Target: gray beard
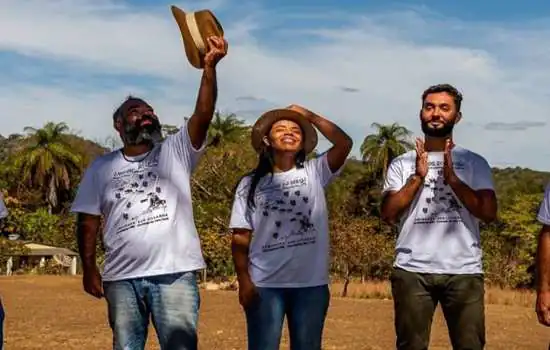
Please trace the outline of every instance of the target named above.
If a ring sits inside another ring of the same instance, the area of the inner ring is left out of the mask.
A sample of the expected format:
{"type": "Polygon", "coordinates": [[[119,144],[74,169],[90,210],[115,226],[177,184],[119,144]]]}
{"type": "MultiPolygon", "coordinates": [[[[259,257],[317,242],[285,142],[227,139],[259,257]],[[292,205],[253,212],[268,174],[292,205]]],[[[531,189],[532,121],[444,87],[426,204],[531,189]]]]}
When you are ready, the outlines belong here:
{"type": "Polygon", "coordinates": [[[135,139],[136,140],[126,140],[135,145],[151,143],[155,144],[161,141],[162,139],[162,135],[160,131],[160,130],[149,131],[144,129],[139,133],[135,139]]]}
{"type": "Polygon", "coordinates": [[[148,127],[141,128],[127,124],[124,125],[125,129],[124,140],[126,144],[131,145],[135,145],[155,143],[162,141],[162,134],[160,124],[158,126],[148,127]]]}

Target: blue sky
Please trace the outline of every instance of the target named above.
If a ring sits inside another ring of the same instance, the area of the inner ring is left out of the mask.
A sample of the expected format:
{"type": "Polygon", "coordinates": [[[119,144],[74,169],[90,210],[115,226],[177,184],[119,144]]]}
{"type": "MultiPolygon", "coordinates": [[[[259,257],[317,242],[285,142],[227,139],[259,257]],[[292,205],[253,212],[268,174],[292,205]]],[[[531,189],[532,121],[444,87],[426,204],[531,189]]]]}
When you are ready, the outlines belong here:
{"type": "MultiPolygon", "coordinates": [[[[370,123],[402,123],[419,136],[418,111],[422,90],[432,84],[446,82],[456,85],[464,94],[464,120],[456,129],[456,142],[483,155],[495,166],[521,166],[550,171],[550,151],[547,146],[550,103],[548,88],[550,84],[550,2],[519,1],[364,1],[266,1],[199,0],[194,1],[96,0],[4,0],[0,5],[0,76],[0,98],[6,117],[0,119],[0,134],[20,133],[25,125],[38,127],[48,121],[65,121],[81,135],[99,141],[114,135],[109,116],[127,94],[140,95],[151,102],[165,123],[179,124],[192,110],[201,73],[187,63],[178,31],[168,7],[173,2],[185,10],[212,9],[223,24],[230,47],[229,55],[219,66],[219,109],[225,112],[235,112],[250,122],[267,109],[295,103],[302,104],[334,120],[355,139],[355,156],[364,137],[372,131],[370,123]]],[[[323,141],[320,148],[329,147],[323,141]]]]}

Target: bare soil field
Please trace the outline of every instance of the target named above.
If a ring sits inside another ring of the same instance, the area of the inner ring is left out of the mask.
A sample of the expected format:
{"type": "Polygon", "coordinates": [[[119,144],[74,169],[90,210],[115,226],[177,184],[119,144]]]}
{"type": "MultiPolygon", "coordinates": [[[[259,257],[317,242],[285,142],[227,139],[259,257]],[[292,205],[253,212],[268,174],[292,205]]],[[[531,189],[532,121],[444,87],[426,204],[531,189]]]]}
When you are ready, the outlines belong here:
{"type": "MultiPolygon", "coordinates": [[[[41,276],[0,277],[0,293],[6,310],[5,337],[5,350],[34,349],[111,349],[111,332],[107,323],[105,302],[88,296],[82,291],[80,277],[41,276]]],[[[343,299],[334,297],[331,302],[324,338],[324,349],[382,349],[386,350],[394,348],[393,312],[391,300],[347,298],[343,299]]],[[[199,331],[200,335],[200,349],[215,349],[219,350],[246,349],[245,321],[234,291],[203,291],[202,296],[199,331]]],[[[487,321],[487,349],[549,349],[550,329],[538,325],[533,308],[524,306],[488,304],[486,309],[487,321]]],[[[438,309],[434,322],[430,349],[451,349],[442,315],[438,309]]],[[[151,329],[147,349],[158,349],[155,332],[151,329]]],[[[287,333],[285,333],[281,348],[288,349],[287,333]]]]}

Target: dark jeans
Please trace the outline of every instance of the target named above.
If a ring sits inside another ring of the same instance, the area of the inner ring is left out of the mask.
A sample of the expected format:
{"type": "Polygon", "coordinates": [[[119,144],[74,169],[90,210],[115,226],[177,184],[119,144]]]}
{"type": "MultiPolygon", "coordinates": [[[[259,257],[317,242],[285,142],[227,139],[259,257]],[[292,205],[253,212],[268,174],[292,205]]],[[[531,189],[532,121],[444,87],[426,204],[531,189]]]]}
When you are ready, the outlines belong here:
{"type": "Polygon", "coordinates": [[[484,283],[483,275],[479,274],[457,275],[433,274],[422,274],[410,272],[395,267],[391,277],[391,282],[395,313],[396,347],[400,350],[419,350],[428,349],[432,320],[437,304],[441,303],[442,310],[446,321],[453,350],[482,350],[485,345],[484,283]]]}
{"type": "Polygon", "coordinates": [[[4,349],[4,344],[3,329],[5,314],[1,299],[0,300],[0,350],[4,349]]]}
{"type": "Polygon", "coordinates": [[[286,314],[289,329],[290,349],[295,350],[321,350],[323,328],[330,300],[330,294],[328,285],[316,287],[294,288],[258,288],[259,301],[245,310],[247,323],[248,343],[248,350],[278,350],[280,343],[284,318],[286,314]]]}
{"type": "Polygon", "coordinates": [[[200,298],[199,290],[194,272],[186,272],[157,276],[110,282],[104,282],[104,291],[108,306],[109,323],[113,332],[113,350],[144,350],[146,342],[150,315],[162,350],[196,350],[198,345],[197,334],[197,327],[200,298]]]}

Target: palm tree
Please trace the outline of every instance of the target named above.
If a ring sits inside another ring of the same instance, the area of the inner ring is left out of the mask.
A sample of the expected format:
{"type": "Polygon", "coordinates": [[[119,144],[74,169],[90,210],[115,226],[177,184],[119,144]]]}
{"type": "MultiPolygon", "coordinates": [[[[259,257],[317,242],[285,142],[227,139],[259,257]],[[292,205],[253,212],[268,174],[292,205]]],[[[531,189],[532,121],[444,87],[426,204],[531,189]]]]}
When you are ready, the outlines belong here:
{"type": "Polygon", "coordinates": [[[48,122],[42,128],[38,129],[31,127],[25,127],[24,130],[28,135],[21,150],[15,157],[14,161],[15,167],[20,171],[22,183],[27,181],[30,186],[39,188],[43,193],[45,199],[48,204],[48,209],[50,213],[59,206],[59,196],[61,191],[69,191],[71,187],[71,181],[72,175],[80,173],[82,158],[79,154],[75,152],[65,137],[69,128],[66,123],[60,123],[48,122]]]}
{"type": "Polygon", "coordinates": [[[372,134],[366,136],[360,148],[363,161],[368,161],[374,172],[382,171],[384,179],[385,178],[388,166],[394,158],[414,148],[414,144],[408,140],[413,133],[405,127],[395,123],[388,125],[384,125],[374,122],[371,126],[377,129],[376,133],[372,134]]]}
{"type": "Polygon", "coordinates": [[[223,115],[218,112],[216,112],[210,126],[208,134],[212,145],[216,145],[220,142],[236,142],[241,140],[245,135],[245,131],[249,131],[249,127],[245,125],[245,121],[240,119],[233,113],[227,115],[223,115]]]}
{"type": "MultiPolygon", "coordinates": [[[[250,127],[245,124],[245,121],[240,119],[234,114],[223,115],[216,111],[210,125],[208,132],[208,138],[210,141],[208,146],[216,146],[220,144],[220,142],[237,142],[242,140],[246,136],[245,132],[250,130],[250,127]]],[[[165,135],[169,135],[178,133],[179,129],[176,125],[162,124],[162,130],[165,135]]]]}

